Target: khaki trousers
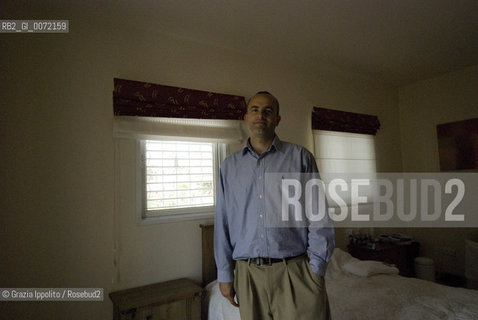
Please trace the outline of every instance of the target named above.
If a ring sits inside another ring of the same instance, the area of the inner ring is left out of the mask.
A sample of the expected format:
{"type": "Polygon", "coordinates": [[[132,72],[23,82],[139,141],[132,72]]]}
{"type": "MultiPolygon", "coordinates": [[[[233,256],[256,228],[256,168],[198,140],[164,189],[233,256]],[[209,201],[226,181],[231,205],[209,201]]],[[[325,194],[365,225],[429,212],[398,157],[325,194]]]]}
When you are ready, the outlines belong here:
{"type": "Polygon", "coordinates": [[[313,272],[308,261],[307,255],[294,258],[274,263],[269,266],[257,266],[244,261],[236,261],[236,275],[234,281],[234,285],[239,305],[241,320],[330,320],[330,312],[324,278],[313,272]]]}

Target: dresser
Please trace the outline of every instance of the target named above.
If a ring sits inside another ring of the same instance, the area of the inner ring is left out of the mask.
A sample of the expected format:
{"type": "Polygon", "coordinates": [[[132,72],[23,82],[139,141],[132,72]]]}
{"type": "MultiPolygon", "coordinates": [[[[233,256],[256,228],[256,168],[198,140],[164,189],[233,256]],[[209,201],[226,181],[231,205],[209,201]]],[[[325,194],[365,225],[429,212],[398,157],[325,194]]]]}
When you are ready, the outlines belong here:
{"type": "Polygon", "coordinates": [[[201,297],[204,290],[192,281],[185,278],[143,286],[109,293],[109,296],[113,303],[114,320],[127,320],[131,319],[140,320],[201,320],[201,297]]]}

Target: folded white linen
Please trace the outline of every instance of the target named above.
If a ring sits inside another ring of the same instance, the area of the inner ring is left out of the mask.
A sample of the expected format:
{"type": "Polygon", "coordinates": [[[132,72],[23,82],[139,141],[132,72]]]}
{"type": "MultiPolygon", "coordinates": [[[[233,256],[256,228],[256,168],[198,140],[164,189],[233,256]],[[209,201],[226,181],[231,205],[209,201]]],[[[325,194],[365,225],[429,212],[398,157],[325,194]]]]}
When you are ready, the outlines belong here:
{"type": "Polygon", "coordinates": [[[387,265],[382,262],[369,260],[365,261],[355,260],[357,261],[352,261],[345,264],[342,268],[347,272],[359,276],[363,277],[367,277],[378,274],[398,274],[399,270],[395,266],[387,265]]]}

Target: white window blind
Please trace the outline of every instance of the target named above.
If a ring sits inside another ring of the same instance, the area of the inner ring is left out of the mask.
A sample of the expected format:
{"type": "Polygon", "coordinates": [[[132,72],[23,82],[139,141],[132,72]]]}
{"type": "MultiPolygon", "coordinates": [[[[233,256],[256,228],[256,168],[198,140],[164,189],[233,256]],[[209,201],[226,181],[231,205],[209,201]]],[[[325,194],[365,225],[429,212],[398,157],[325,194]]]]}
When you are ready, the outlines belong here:
{"type": "Polygon", "coordinates": [[[223,143],[242,143],[247,136],[247,131],[241,121],[236,120],[202,119],[174,118],[134,117],[123,116],[119,117],[115,117],[114,126],[114,136],[117,138],[124,138],[145,140],[152,139],[159,139],[179,141],[212,142],[223,143]]]}
{"type": "MultiPolygon", "coordinates": [[[[368,179],[372,185],[361,187],[361,195],[368,197],[368,203],[373,202],[373,182],[376,178],[376,165],[374,135],[322,130],[314,130],[314,145],[315,157],[319,171],[324,182],[328,186],[331,181],[335,179],[341,179],[345,180],[348,186],[346,191],[338,193],[347,205],[353,205],[350,192],[351,188],[350,184],[352,179],[363,178],[368,179]]],[[[333,206],[333,202],[329,202],[333,206]]]]}
{"type": "Polygon", "coordinates": [[[321,130],[314,130],[314,146],[317,164],[320,172],[325,173],[376,173],[376,165],[374,139],[373,135],[331,131],[321,130]]]}
{"type": "Polygon", "coordinates": [[[214,178],[214,143],[208,143],[189,142],[179,141],[162,141],[146,140],[145,144],[146,210],[150,212],[154,211],[187,208],[214,206],[214,191],[215,187],[214,178]]]}

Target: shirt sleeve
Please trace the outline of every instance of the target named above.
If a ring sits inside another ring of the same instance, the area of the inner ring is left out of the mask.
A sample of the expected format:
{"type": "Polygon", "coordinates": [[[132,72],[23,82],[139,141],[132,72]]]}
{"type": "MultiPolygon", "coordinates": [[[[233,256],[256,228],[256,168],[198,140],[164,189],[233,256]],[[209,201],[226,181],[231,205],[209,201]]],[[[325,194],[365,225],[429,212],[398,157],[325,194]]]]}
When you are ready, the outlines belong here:
{"type": "MultiPolygon", "coordinates": [[[[313,271],[321,276],[325,276],[326,269],[332,255],[335,246],[334,233],[334,229],[332,224],[328,215],[328,206],[326,201],[325,206],[325,221],[319,226],[308,226],[308,251],[310,255],[310,265],[313,271]]],[[[318,169],[313,155],[305,149],[304,162],[304,172],[309,173],[318,173],[318,169]]],[[[320,192],[325,192],[322,188],[320,192]]],[[[321,198],[326,200],[326,197],[321,198]]]]}
{"type": "Polygon", "coordinates": [[[227,218],[223,172],[221,167],[218,183],[216,195],[215,225],[214,230],[214,252],[217,269],[217,276],[218,282],[233,282],[233,272],[232,249],[229,235],[229,231],[227,218]]]}

